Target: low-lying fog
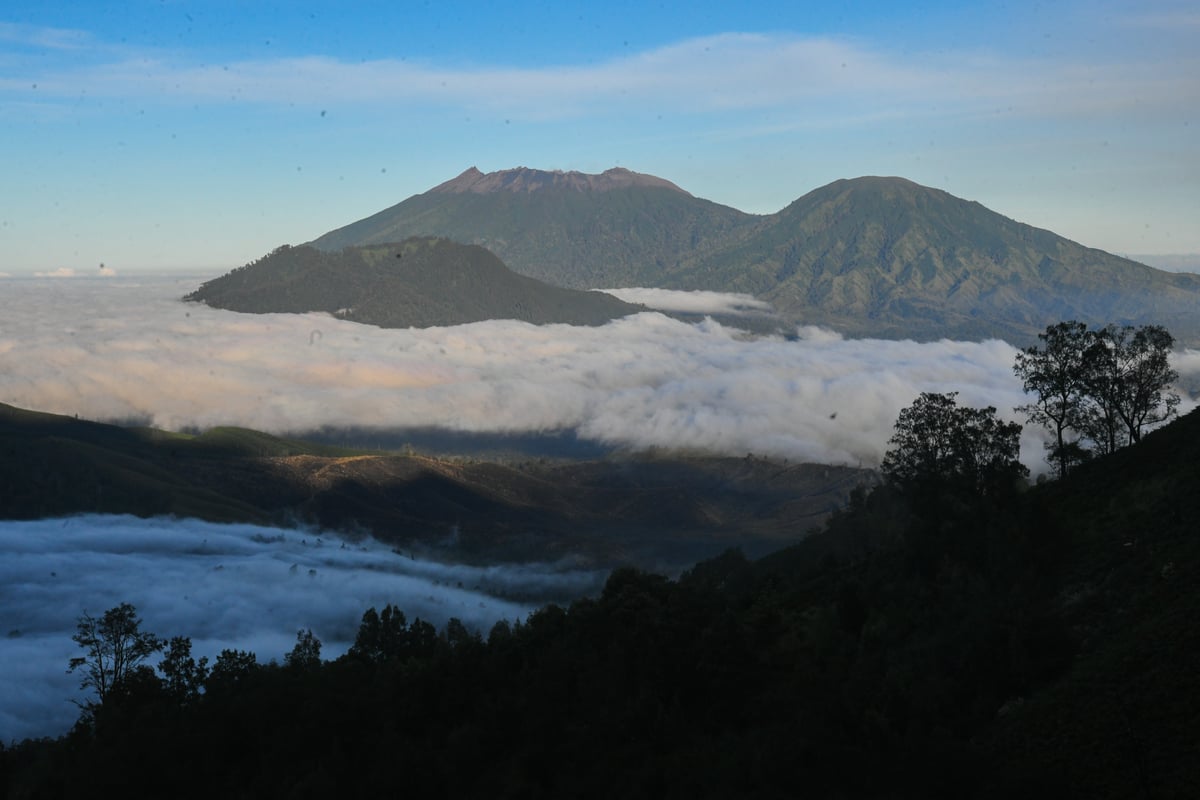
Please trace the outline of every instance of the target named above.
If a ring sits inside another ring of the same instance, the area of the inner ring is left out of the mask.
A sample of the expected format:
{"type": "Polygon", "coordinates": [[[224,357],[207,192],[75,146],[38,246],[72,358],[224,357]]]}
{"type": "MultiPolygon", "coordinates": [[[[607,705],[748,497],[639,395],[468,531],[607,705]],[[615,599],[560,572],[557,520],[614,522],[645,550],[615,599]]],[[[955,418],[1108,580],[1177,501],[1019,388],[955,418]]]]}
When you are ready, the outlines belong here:
{"type": "MultiPolygon", "coordinates": [[[[796,339],[754,337],[710,321],[691,325],[650,311],[592,329],[501,321],[423,330],[386,330],[315,315],[244,315],[181,302],[199,278],[0,279],[0,403],[99,420],[138,420],[171,430],[234,424],[282,434],[327,428],[442,429],[462,434],[517,435],[563,432],[609,447],[682,449],[739,455],[751,453],[833,464],[878,465],[899,412],[922,391],[959,391],[961,404],[996,407],[1004,418],[1022,420],[1011,409],[1027,401],[1011,371],[1016,350],[1004,342],[846,340],[824,329],[801,328],[796,339]]],[[[311,533],[166,520],[83,517],[0,525],[0,739],[61,733],[74,721],[77,677],[65,674],[75,619],[128,601],[140,608],[147,629],[163,636],[188,635],[200,656],[228,647],[252,650],[263,660],[283,657],[301,627],[311,627],[332,657],[347,648],[363,610],[391,602],[440,626],[453,615],[480,629],[527,613],[538,594],[572,596],[593,591],[604,576],[530,567],[522,570],[450,567],[409,559],[370,543],[348,544],[311,533]]],[[[762,312],[760,304],[745,296],[630,290],[624,295],[648,304],[700,313],[762,312]]],[[[1044,470],[1041,433],[1027,427],[1021,455],[1034,472],[1044,470]]],[[[1200,381],[1200,352],[1190,351],[1174,359],[1190,386],[1200,381]]]]}
{"type": "Polygon", "coordinates": [[[485,637],[495,621],[524,619],[531,610],[553,600],[560,602],[597,592],[607,575],[553,565],[481,567],[442,564],[396,553],[370,539],[351,543],[324,533],[181,520],[92,515],[27,522],[0,521],[0,676],[0,741],[64,733],[78,716],[79,674],[66,674],[69,658],[83,653],[70,638],[81,612],[97,616],[122,602],[134,603],[144,620],[143,629],[163,637],[191,636],[194,656],[214,657],[225,647],[255,652],[261,662],[279,659],[294,646],[297,630],[311,628],[322,644],[322,657],[333,658],[349,649],[364,610],[393,603],[412,621],[417,616],[440,628],[454,616],[485,637]]]}
{"type": "MultiPolygon", "coordinates": [[[[200,279],[119,278],[3,279],[0,300],[0,402],[98,420],[143,420],[167,429],[233,424],[279,433],[334,427],[442,428],[458,432],[521,434],[566,431],[607,446],[681,448],[739,455],[749,452],[815,462],[871,466],[879,463],[899,412],[922,391],[960,391],[959,403],[995,406],[1003,417],[1019,419],[1012,409],[1026,401],[1011,370],[1016,350],[1004,342],[846,340],[825,329],[801,328],[798,339],[754,338],[712,322],[689,324],[650,311],[595,328],[494,321],[447,328],[390,330],[336,320],[323,314],[242,315],[179,301],[200,279]]],[[[629,290],[639,301],[699,311],[761,310],[745,296],[629,290]]],[[[1034,472],[1044,469],[1039,431],[1028,430],[1022,454],[1034,472]]],[[[1200,353],[1179,360],[1180,371],[1200,372],[1200,353]]]]}

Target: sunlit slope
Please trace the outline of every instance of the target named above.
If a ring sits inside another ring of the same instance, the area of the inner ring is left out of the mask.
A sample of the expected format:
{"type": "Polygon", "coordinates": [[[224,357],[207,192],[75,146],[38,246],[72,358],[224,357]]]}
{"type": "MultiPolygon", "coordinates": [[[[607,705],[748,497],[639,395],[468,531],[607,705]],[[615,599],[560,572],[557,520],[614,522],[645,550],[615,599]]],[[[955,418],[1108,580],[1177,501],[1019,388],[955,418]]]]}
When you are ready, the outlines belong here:
{"type": "Polygon", "coordinates": [[[284,440],[241,429],[218,428],[198,437],[144,428],[127,428],[30,411],[0,404],[0,518],[25,519],[85,512],[124,513],[142,516],[171,514],[220,521],[266,522],[271,512],[259,504],[235,497],[195,477],[196,467],[208,465],[219,473],[217,464],[240,458],[301,452],[328,453],[335,449],[284,440]]]}
{"type": "Polygon", "coordinates": [[[331,253],[308,246],[279,248],[255,262],[202,285],[186,299],[229,310],[254,313],[323,311],[347,320],[385,327],[422,327],[455,325],[492,319],[516,319],[537,324],[560,323],[595,326],[643,309],[606,294],[559,288],[513,272],[484,247],[458,244],[446,239],[423,237],[392,244],[350,247],[331,253]]]}
{"type": "Polygon", "coordinates": [[[602,564],[688,564],[734,544],[755,553],[778,548],[805,534],[843,504],[854,486],[874,480],[867,470],[746,458],[671,456],[583,461],[483,461],[348,450],[288,439],[241,428],[215,428],[197,436],[143,428],[126,428],[0,406],[0,519],[26,519],[89,512],[190,516],[209,520],[311,524],[356,535],[368,533],[397,546],[433,548],[457,559],[480,561],[572,560],[602,564]]]}

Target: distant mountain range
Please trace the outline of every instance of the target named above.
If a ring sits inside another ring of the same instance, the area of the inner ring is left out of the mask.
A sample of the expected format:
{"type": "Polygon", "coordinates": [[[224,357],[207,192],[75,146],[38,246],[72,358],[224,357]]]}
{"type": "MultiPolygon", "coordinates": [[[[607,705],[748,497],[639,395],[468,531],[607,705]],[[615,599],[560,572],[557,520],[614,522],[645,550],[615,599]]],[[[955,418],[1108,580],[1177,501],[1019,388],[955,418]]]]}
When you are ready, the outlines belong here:
{"type": "Polygon", "coordinates": [[[558,323],[595,326],[644,309],[607,294],[557,287],[514,273],[486,248],[430,237],[415,237],[399,243],[345,248],[332,253],[307,246],[279,248],[261,259],[204,284],[184,299],[235,311],[259,313],[324,311],[343,319],[385,327],[420,327],[454,325],[493,319],[517,319],[537,324],[558,323]]]}
{"type": "Polygon", "coordinates": [[[616,168],[597,175],[520,168],[484,174],[473,168],[449,181],[364,219],[320,236],[310,244],[324,251],[399,241],[414,235],[440,236],[489,248],[513,270],[558,286],[578,288],[649,287],[747,292],[771,302],[788,321],[827,324],[850,334],[927,339],[1000,337],[1025,343],[1051,323],[1070,318],[1092,323],[1164,324],[1183,342],[1200,342],[1200,275],[1163,272],[1010,219],[973,202],[896,177],[868,177],[837,181],[808,193],[774,215],[752,215],[693,196],[664,179],[616,168]]]}

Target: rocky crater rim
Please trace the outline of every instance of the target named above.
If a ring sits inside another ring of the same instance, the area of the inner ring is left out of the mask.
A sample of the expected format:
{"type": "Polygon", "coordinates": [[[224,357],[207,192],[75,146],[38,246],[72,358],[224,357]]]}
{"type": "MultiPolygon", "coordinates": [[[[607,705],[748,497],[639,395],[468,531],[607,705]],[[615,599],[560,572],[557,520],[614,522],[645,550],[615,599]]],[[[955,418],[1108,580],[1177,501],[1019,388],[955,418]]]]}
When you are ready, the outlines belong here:
{"type": "Polygon", "coordinates": [[[599,174],[557,170],[548,171],[522,167],[486,173],[473,166],[456,177],[431,189],[428,193],[459,194],[468,193],[483,194],[499,192],[530,193],[543,190],[606,191],[634,187],[646,187],[665,188],[690,196],[687,192],[668,180],[618,167],[611,168],[599,174]]]}

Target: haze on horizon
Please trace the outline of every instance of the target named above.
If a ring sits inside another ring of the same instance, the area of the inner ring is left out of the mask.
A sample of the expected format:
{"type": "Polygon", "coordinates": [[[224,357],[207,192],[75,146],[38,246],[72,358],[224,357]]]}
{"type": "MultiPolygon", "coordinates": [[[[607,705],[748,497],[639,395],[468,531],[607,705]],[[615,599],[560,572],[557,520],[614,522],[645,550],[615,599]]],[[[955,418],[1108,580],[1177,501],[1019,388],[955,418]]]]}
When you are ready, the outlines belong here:
{"type": "Polygon", "coordinates": [[[1186,1],[1019,3],[989,6],[934,2],[916,8],[875,1],[830,6],[768,3],[558,4],[507,3],[503,12],[474,4],[362,9],[308,1],[267,9],[215,3],[130,3],[116,16],[89,2],[36,4],[0,13],[0,145],[11,154],[0,204],[0,273],[95,273],[184,268],[222,271],[381,210],[476,165],[485,172],[519,166],[597,172],[617,165],[666,178],[698,196],[754,213],[770,213],[831,180],[869,174],[898,175],[983,204],[1005,215],[1114,253],[1199,254],[1200,148],[1195,110],[1200,108],[1200,14],[1186,1]]]}

